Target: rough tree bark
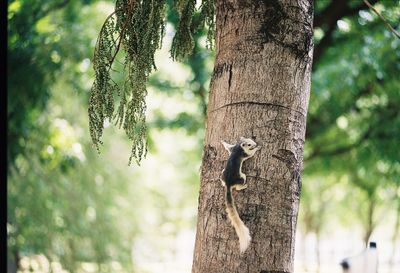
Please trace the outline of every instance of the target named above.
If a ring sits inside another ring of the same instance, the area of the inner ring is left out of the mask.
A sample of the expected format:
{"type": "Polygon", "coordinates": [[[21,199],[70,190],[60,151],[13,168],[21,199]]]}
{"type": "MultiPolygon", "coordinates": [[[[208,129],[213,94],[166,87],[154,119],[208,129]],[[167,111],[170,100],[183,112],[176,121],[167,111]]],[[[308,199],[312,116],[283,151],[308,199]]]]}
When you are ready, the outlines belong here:
{"type": "Polygon", "coordinates": [[[255,0],[251,1],[235,0],[216,0],[216,15],[217,25],[215,66],[211,81],[207,117],[205,144],[202,164],[196,240],[192,272],[197,273],[209,272],[218,273],[242,273],[293,272],[295,235],[301,186],[300,173],[302,168],[307,109],[309,97],[313,42],[313,0],[255,0]],[[264,147],[253,158],[245,162],[243,168],[248,178],[248,188],[238,193],[236,199],[239,214],[250,230],[252,241],[249,248],[243,255],[239,254],[238,238],[226,215],[224,197],[224,189],[219,181],[220,175],[228,156],[220,141],[236,142],[240,136],[251,137],[264,147]]]}

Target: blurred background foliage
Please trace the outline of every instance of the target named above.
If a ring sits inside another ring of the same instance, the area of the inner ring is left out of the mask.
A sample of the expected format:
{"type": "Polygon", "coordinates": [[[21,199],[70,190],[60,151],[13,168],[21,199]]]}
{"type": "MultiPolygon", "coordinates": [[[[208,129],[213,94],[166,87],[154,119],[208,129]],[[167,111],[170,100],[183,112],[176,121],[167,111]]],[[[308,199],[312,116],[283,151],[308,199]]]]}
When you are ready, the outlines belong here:
{"type": "MultiPolygon", "coordinates": [[[[9,272],[161,272],[190,272],[196,221],[199,176],[209,83],[213,67],[214,52],[206,48],[206,29],[195,33],[195,46],[192,56],[179,63],[169,60],[169,51],[179,15],[172,11],[173,0],[167,0],[167,27],[162,50],[156,56],[157,71],[151,75],[148,85],[149,154],[141,166],[127,167],[130,145],[121,131],[107,125],[100,156],[92,146],[88,129],[87,106],[93,75],[91,59],[98,32],[104,20],[113,10],[114,1],[74,0],[8,0],[7,95],[8,133],[7,158],[7,256],[9,272]]],[[[362,1],[327,1],[316,1],[314,26],[315,51],[305,147],[302,196],[299,216],[296,258],[296,272],[338,272],[340,259],[361,250],[369,240],[377,240],[381,261],[381,272],[399,271],[400,187],[399,139],[400,131],[400,41],[389,32],[377,15],[363,6],[362,1]]],[[[400,7],[398,1],[371,1],[395,28],[399,29],[400,7]]]]}

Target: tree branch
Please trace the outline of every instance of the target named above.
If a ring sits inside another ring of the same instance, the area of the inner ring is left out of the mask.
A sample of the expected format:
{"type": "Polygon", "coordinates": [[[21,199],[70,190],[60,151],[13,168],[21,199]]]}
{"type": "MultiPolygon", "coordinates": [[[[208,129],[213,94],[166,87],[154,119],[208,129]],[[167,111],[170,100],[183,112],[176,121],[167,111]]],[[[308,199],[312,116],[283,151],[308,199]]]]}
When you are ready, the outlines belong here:
{"type": "MultiPolygon", "coordinates": [[[[346,104],[342,106],[341,113],[337,115],[332,115],[328,116],[328,119],[324,119],[320,114],[313,115],[309,115],[309,119],[307,123],[308,125],[306,131],[306,139],[312,138],[320,132],[324,130],[333,123],[336,118],[341,115],[355,110],[355,111],[359,110],[356,105],[356,102],[362,97],[370,95],[378,84],[382,85],[384,81],[377,78],[370,82],[361,90],[346,104]]],[[[327,110],[327,105],[329,106],[330,102],[327,101],[318,108],[327,110]]]]}
{"type": "Polygon", "coordinates": [[[45,17],[50,13],[56,10],[64,8],[70,1],[71,0],[63,0],[62,2],[56,3],[52,6],[43,11],[39,10],[33,15],[34,21],[36,21],[40,20],[40,19],[45,17]]]}
{"type": "MultiPolygon", "coordinates": [[[[329,48],[332,43],[332,36],[334,31],[337,27],[337,21],[343,18],[343,17],[352,16],[358,13],[361,10],[369,8],[363,3],[355,7],[349,7],[348,5],[349,1],[345,0],[333,0],[323,11],[314,18],[314,28],[320,27],[326,30],[324,36],[319,43],[315,46],[314,50],[313,63],[313,71],[316,67],[318,62],[325,51],[329,48]]],[[[373,4],[377,2],[377,0],[370,0],[373,4]]]]}
{"type": "Polygon", "coordinates": [[[320,157],[335,156],[346,153],[359,146],[367,139],[368,139],[372,131],[372,130],[371,126],[360,138],[359,140],[354,143],[334,149],[326,150],[321,150],[317,149],[312,152],[309,156],[304,158],[304,162],[309,161],[315,159],[316,157],[320,157]]]}
{"type": "Polygon", "coordinates": [[[336,23],[335,25],[330,27],[324,35],[323,37],[317,45],[315,46],[313,56],[313,63],[312,70],[315,71],[316,67],[317,64],[324,52],[331,46],[332,42],[332,35],[334,31],[336,28],[336,23]]]}
{"type": "Polygon", "coordinates": [[[363,0],[365,4],[379,16],[385,24],[388,29],[398,38],[400,39],[400,35],[387,21],[367,0],[363,0]]]}
{"type": "Polygon", "coordinates": [[[397,140],[398,136],[392,132],[384,132],[380,131],[377,125],[379,122],[379,120],[388,120],[390,121],[396,118],[398,114],[398,109],[397,105],[389,103],[389,104],[381,108],[378,108],[375,114],[381,117],[374,122],[369,124],[369,127],[359,139],[355,142],[351,144],[333,149],[324,150],[316,149],[307,157],[303,161],[309,161],[318,157],[335,156],[349,152],[353,149],[358,147],[364,143],[367,139],[371,138],[383,140],[397,140]]]}

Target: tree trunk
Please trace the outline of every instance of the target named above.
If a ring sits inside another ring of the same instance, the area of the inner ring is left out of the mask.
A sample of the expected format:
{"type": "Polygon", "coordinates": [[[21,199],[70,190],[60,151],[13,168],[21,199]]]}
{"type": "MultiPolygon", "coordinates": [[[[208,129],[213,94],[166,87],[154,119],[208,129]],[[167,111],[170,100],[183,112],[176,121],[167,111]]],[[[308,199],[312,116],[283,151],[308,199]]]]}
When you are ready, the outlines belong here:
{"type": "Polygon", "coordinates": [[[18,250],[14,250],[13,253],[13,255],[7,255],[7,273],[17,273],[20,268],[20,255],[18,250]]]}
{"type": "Polygon", "coordinates": [[[400,229],[400,201],[398,198],[397,203],[396,218],[395,222],[393,235],[392,238],[392,244],[393,246],[391,255],[389,261],[389,268],[390,268],[389,272],[394,272],[396,252],[397,248],[397,241],[400,229]]]}
{"type": "Polygon", "coordinates": [[[308,272],[308,263],[307,258],[308,260],[307,243],[307,237],[309,233],[307,229],[303,234],[302,239],[302,247],[300,251],[301,253],[301,258],[300,258],[302,262],[302,266],[303,272],[308,272]]]}
{"type": "Polygon", "coordinates": [[[316,273],[320,273],[321,262],[320,251],[321,240],[320,236],[321,236],[320,228],[319,227],[315,230],[316,240],[315,250],[316,256],[316,264],[317,270],[316,268],[316,273]]]}
{"type": "Polygon", "coordinates": [[[369,242],[370,237],[375,228],[374,214],[376,205],[375,198],[376,197],[372,196],[368,195],[368,203],[369,201],[368,208],[367,217],[365,230],[364,237],[364,243],[366,247],[367,248],[368,248],[369,242]]]}
{"type": "Polygon", "coordinates": [[[303,150],[309,94],[313,44],[312,40],[313,0],[291,1],[287,0],[277,1],[228,1],[216,0],[216,58],[210,88],[204,152],[201,173],[201,178],[196,239],[192,272],[241,273],[293,272],[294,245],[301,184],[300,175],[303,159],[303,150]],[[225,207],[225,191],[219,180],[220,175],[228,156],[220,141],[224,140],[233,144],[242,136],[252,138],[263,147],[255,156],[244,163],[243,169],[247,176],[248,188],[238,193],[235,199],[240,217],[249,228],[252,239],[251,244],[244,254],[240,255],[238,239],[234,230],[227,218],[225,207]]]}

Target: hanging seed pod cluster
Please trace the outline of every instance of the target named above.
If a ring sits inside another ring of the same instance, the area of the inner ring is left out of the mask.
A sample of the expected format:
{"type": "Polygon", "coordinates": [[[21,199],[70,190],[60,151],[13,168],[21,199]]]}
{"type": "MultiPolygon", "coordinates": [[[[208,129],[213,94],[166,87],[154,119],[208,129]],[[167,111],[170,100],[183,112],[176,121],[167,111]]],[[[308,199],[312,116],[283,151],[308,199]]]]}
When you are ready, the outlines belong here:
{"type": "MultiPolygon", "coordinates": [[[[100,31],[94,51],[93,63],[95,78],[91,91],[88,109],[90,134],[95,147],[100,151],[105,120],[114,122],[119,128],[123,128],[132,143],[132,147],[129,164],[134,160],[138,164],[147,154],[146,111],[146,83],[151,72],[156,69],[154,57],[156,50],[161,48],[165,29],[166,9],[167,4],[165,0],[117,0],[114,12],[107,17],[100,31]],[[116,76],[121,80],[115,80],[116,76]]],[[[204,25],[208,25],[208,43],[212,46],[215,28],[214,9],[214,0],[203,1],[198,11],[195,7],[196,0],[176,0],[173,6],[179,14],[180,18],[172,44],[171,51],[171,57],[175,60],[183,59],[192,52],[194,44],[192,33],[204,25]],[[193,19],[196,14],[198,19],[194,25],[193,19]]]]}

